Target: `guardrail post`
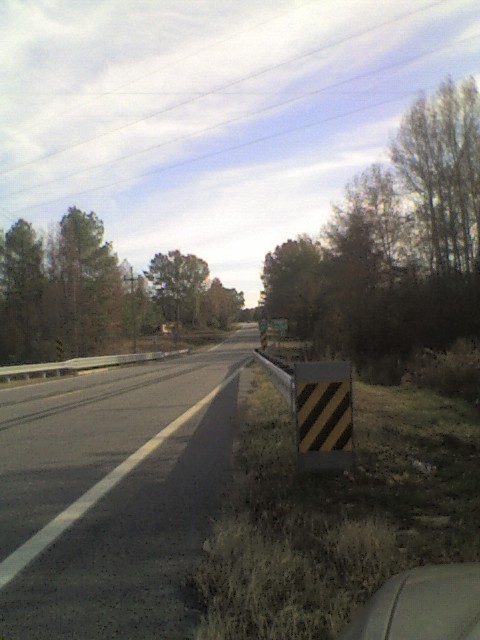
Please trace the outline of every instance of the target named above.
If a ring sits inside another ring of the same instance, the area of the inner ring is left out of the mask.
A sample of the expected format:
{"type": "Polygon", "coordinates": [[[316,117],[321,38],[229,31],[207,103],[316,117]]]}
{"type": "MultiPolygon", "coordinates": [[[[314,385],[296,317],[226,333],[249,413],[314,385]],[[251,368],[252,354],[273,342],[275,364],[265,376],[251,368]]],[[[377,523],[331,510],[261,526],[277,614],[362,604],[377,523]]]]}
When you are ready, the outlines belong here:
{"type": "Polygon", "coordinates": [[[295,365],[295,412],[297,433],[298,461],[299,469],[312,470],[339,471],[349,469],[353,464],[353,424],[351,363],[338,362],[321,362],[299,363],[295,365]]]}

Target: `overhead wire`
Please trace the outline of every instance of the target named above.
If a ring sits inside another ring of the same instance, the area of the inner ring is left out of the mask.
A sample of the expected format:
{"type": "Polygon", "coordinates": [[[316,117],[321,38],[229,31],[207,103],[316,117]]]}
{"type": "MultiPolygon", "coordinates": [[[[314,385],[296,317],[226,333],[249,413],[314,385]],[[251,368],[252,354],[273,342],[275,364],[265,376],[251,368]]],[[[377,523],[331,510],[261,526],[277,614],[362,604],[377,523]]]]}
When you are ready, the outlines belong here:
{"type": "MultiPolygon", "coordinates": [[[[187,140],[214,130],[223,127],[254,117],[299,101],[306,97],[312,97],[349,83],[400,67],[410,64],[442,50],[480,38],[479,34],[459,41],[431,49],[403,60],[392,63],[325,86],[318,89],[260,109],[212,125],[188,134],[185,134],[138,151],[132,152],[104,162],[95,164],[71,173],[66,174],[54,179],[43,182],[11,192],[7,196],[13,196],[28,192],[38,188],[50,185],[75,176],[147,153],[175,143],[187,140]]],[[[405,92],[401,93],[395,91],[395,95],[405,96],[405,92]]],[[[364,92],[368,95],[372,95],[372,92],[364,92]]]]}
{"type": "Polygon", "coordinates": [[[215,157],[231,151],[235,151],[256,144],[285,136],[298,131],[304,130],[332,121],[346,117],[397,101],[406,96],[396,96],[396,97],[371,105],[354,109],[344,113],[335,115],[264,136],[219,150],[205,154],[157,169],[136,175],[132,177],[119,180],[73,193],[63,195],[57,198],[44,202],[15,209],[10,213],[16,213],[52,204],[61,201],[65,199],[98,191],[137,180],[144,177],[156,175],[203,160],[215,157]]]}
{"type": "MultiPolygon", "coordinates": [[[[65,93],[46,93],[16,92],[0,93],[0,95],[72,95],[76,96],[81,95],[99,95],[119,96],[124,95],[139,96],[154,96],[159,95],[163,96],[182,95],[203,95],[205,92],[195,91],[181,91],[146,91],[144,92],[122,92],[100,93],[82,93],[71,92],[65,93]]],[[[243,90],[241,91],[221,91],[215,92],[215,95],[229,96],[260,95],[293,95],[306,96],[310,95],[313,91],[247,91],[243,90]]],[[[356,95],[360,93],[368,93],[364,91],[352,91],[343,93],[350,95],[356,95]]],[[[401,92],[395,92],[390,91],[382,93],[392,94],[401,92]]]]}
{"type": "Polygon", "coordinates": [[[0,210],[0,217],[4,218],[4,219],[14,223],[16,222],[16,220],[8,211],[8,210],[4,208],[6,207],[0,206],[0,209],[2,209],[4,213],[3,214],[0,210]]]}
{"type": "MultiPolygon", "coordinates": [[[[162,66],[121,84],[117,86],[117,90],[129,86],[161,72],[184,61],[199,55],[201,53],[258,28],[311,4],[318,0],[307,0],[307,1],[294,7],[279,13],[268,19],[261,21],[218,40],[195,50],[162,66]]],[[[42,122],[47,122],[52,119],[63,115],[77,111],[90,105],[97,101],[98,97],[101,97],[116,94],[116,90],[113,92],[100,92],[96,98],[73,108],[65,110],[41,121],[42,122]]]]}
{"type": "Polygon", "coordinates": [[[340,45],[362,36],[403,20],[434,7],[447,3],[452,0],[437,0],[418,9],[401,14],[395,18],[391,19],[341,38],[317,48],[262,69],[227,83],[189,99],[154,112],[143,117],[129,122],[89,138],[15,166],[3,172],[3,176],[29,165],[37,163],[111,134],[125,129],[178,108],[215,94],[236,85],[258,77],[264,74],[281,68],[285,66],[340,45]]]}

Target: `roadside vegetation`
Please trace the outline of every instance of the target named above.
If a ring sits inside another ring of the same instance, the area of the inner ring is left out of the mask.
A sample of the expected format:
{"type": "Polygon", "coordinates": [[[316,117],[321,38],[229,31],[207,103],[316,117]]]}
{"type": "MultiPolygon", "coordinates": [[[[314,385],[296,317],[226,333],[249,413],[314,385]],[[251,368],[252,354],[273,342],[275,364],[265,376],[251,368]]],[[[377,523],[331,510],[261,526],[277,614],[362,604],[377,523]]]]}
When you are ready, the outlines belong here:
{"type": "Polygon", "coordinates": [[[333,205],[331,218],[321,229],[318,237],[300,235],[279,245],[266,255],[263,270],[263,310],[266,319],[287,318],[291,336],[310,341],[309,359],[335,358],[352,360],[362,380],[376,384],[399,384],[405,376],[425,387],[478,402],[480,350],[477,343],[480,338],[480,98],[474,78],[457,83],[447,78],[430,96],[421,94],[404,113],[397,131],[392,136],[387,162],[368,166],[346,184],[343,198],[333,205]]]}
{"type": "Polygon", "coordinates": [[[243,293],[224,286],[218,278],[210,276],[208,264],[199,257],[173,250],[165,254],[157,253],[143,274],[136,273],[126,260],[120,263],[111,243],[104,241],[104,225],[95,213],[85,213],[72,206],[46,237],[36,231],[30,223],[20,218],[5,234],[0,228],[0,365],[53,361],[86,356],[131,352],[135,340],[137,350],[156,350],[161,342],[169,344],[176,333],[175,345],[195,343],[218,330],[228,331],[239,318],[244,302],[243,293]]]}
{"type": "Polygon", "coordinates": [[[251,390],[237,425],[237,437],[232,484],[226,496],[224,512],[204,546],[204,555],[194,579],[205,612],[197,636],[199,640],[306,640],[335,638],[355,612],[388,577],[408,568],[433,563],[480,561],[480,498],[480,416],[477,409],[463,401],[447,399],[432,392],[407,386],[391,388],[354,383],[356,464],[353,471],[337,477],[297,473],[294,429],[289,409],[263,373],[253,368],[251,390]]]}

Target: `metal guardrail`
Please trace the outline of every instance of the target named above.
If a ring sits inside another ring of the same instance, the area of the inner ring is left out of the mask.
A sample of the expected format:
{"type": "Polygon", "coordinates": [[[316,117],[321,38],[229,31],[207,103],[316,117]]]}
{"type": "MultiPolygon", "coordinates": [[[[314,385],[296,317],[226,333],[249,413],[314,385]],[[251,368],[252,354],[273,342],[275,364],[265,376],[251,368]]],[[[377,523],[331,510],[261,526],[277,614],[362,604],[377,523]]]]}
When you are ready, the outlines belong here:
{"type": "Polygon", "coordinates": [[[38,374],[45,379],[48,373],[53,373],[59,376],[63,373],[77,373],[78,371],[125,364],[155,360],[159,360],[188,353],[190,349],[184,349],[171,352],[153,352],[106,356],[98,356],[72,359],[65,361],[50,363],[41,363],[0,367],[0,380],[4,379],[7,383],[13,378],[23,377],[27,379],[38,374]]]}
{"type": "Polygon", "coordinates": [[[294,370],[292,366],[285,362],[277,358],[272,357],[261,350],[254,350],[254,358],[263,368],[281,395],[288,403],[292,412],[295,410],[294,383],[294,370]]]}

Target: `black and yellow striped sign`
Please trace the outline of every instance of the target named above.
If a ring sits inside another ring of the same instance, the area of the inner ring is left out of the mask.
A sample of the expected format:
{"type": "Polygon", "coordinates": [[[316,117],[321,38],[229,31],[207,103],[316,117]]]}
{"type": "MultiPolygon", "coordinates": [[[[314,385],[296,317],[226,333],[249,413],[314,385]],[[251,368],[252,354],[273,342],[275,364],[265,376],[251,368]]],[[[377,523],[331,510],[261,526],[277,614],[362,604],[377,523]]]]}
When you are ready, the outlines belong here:
{"type": "Polygon", "coordinates": [[[268,346],[268,335],[266,330],[262,332],[260,337],[261,339],[261,346],[262,350],[266,350],[268,346]]]}
{"type": "Polygon", "coordinates": [[[60,339],[56,339],[56,352],[57,360],[63,360],[65,356],[63,343],[60,339]]]}
{"type": "Polygon", "coordinates": [[[351,466],[353,446],[353,420],[350,363],[338,362],[331,363],[309,363],[297,365],[295,384],[298,450],[299,456],[311,456],[309,467],[330,468],[346,468],[351,466]]]}
{"type": "Polygon", "coordinates": [[[268,346],[268,320],[264,318],[260,320],[259,321],[260,338],[261,348],[262,350],[266,350],[268,346]]]}

